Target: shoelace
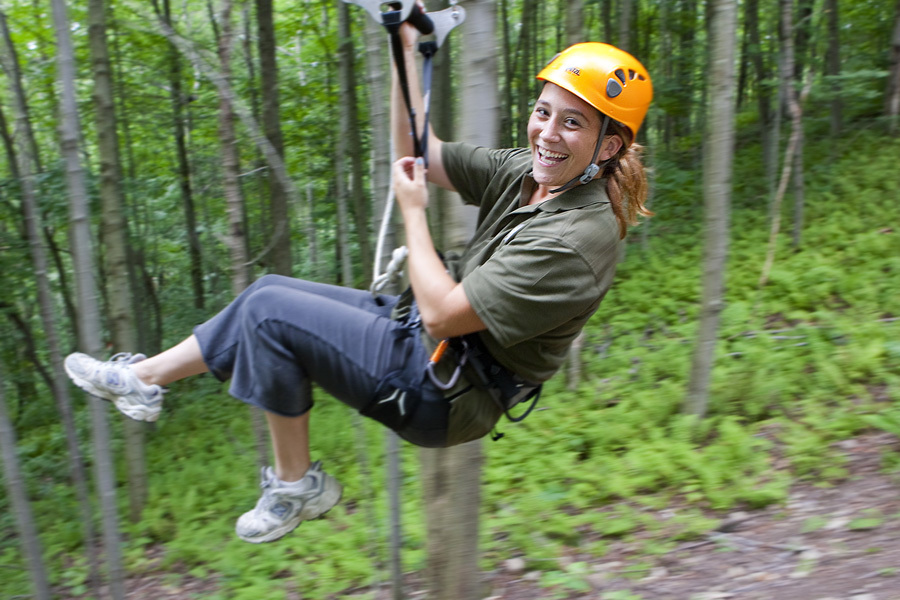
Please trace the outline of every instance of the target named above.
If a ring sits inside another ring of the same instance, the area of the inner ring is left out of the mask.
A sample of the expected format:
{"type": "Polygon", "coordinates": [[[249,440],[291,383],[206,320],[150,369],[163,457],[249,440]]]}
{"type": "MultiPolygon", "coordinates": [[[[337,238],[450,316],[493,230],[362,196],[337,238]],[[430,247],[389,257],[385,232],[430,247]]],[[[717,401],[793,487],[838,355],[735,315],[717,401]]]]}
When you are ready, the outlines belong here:
{"type": "Polygon", "coordinates": [[[121,352],[115,354],[110,358],[110,362],[119,364],[128,365],[132,363],[137,356],[136,356],[129,352],[121,352]]]}

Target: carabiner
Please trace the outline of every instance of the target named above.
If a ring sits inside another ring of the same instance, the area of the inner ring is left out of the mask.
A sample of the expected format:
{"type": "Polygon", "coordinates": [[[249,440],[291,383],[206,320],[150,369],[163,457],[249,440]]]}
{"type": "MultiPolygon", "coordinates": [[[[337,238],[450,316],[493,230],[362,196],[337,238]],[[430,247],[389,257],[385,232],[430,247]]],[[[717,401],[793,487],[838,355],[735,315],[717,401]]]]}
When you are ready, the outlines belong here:
{"type": "Polygon", "coordinates": [[[461,374],[462,368],[467,361],[468,352],[464,352],[460,357],[457,365],[449,380],[445,382],[440,380],[434,370],[436,366],[440,361],[449,345],[449,339],[445,338],[437,345],[426,366],[426,371],[433,384],[440,389],[444,391],[448,390],[455,386],[461,374]]]}

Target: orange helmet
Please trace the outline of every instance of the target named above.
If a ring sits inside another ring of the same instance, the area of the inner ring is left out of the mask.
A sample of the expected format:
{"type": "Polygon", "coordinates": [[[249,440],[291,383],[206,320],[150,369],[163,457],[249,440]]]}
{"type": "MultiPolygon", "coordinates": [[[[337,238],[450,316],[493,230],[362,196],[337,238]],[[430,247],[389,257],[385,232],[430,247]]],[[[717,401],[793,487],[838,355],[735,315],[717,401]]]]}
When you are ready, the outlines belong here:
{"type": "Polygon", "coordinates": [[[641,63],[628,53],[613,46],[597,42],[587,42],[573,45],[559,54],[537,75],[538,79],[553,83],[583,99],[604,114],[628,128],[633,141],[643,121],[652,98],[652,83],[648,73],[641,63]]]}

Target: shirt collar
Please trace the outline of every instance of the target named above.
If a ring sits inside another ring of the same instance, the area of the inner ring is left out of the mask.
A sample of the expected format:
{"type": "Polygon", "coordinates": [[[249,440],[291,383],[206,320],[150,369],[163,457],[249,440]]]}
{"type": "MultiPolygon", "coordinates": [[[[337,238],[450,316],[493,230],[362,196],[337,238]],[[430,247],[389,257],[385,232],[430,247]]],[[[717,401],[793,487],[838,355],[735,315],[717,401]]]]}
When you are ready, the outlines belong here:
{"type": "MultiPolygon", "coordinates": [[[[544,201],[536,205],[526,205],[519,208],[517,212],[530,212],[539,210],[545,212],[557,212],[583,208],[591,205],[609,203],[606,191],[606,178],[592,180],[586,184],[580,184],[566,191],[559,195],[544,201]]],[[[530,192],[534,189],[533,170],[528,170],[522,179],[520,198],[526,195],[530,198],[530,192]]]]}

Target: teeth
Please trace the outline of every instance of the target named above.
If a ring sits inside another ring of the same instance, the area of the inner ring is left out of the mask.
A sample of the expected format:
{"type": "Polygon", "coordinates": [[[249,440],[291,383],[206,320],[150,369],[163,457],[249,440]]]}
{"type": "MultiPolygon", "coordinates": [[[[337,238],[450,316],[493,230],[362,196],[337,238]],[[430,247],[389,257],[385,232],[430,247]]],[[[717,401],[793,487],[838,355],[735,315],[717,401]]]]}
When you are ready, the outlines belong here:
{"type": "Polygon", "coordinates": [[[569,155],[550,151],[544,148],[541,148],[541,153],[544,157],[554,159],[564,159],[569,155]]]}

